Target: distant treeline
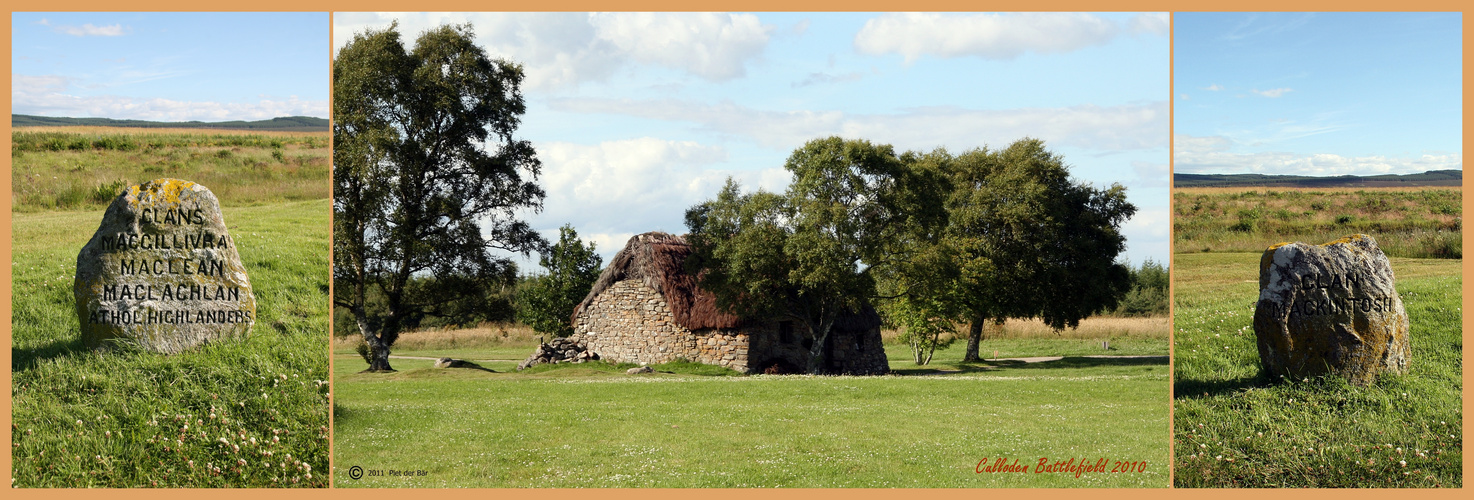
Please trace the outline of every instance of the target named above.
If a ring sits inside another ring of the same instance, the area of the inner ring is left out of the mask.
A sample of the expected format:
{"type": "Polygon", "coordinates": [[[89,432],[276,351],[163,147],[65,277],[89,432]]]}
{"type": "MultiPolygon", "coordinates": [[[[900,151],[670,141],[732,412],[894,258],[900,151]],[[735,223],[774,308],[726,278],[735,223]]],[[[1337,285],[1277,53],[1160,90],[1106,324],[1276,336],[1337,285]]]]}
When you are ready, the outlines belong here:
{"type": "Polygon", "coordinates": [[[1462,186],[1462,170],[1437,170],[1416,174],[1398,175],[1392,174],[1369,176],[1359,176],[1349,175],[1330,177],[1320,177],[1288,175],[1240,174],[1176,174],[1172,177],[1176,188],[1202,187],[1271,187],[1294,188],[1340,188],[1411,187],[1434,186],[1462,186]]]}
{"type": "Polygon", "coordinates": [[[12,128],[43,126],[91,126],[153,128],[189,128],[276,131],[324,132],[329,130],[329,119],[300,116],[280,117],[267,120],[253,121],[203,122],[198,121],[178,122],[161,122],[138,120],[122,120],[106,118],[86,118],[52,117],[12,114],[12,128]]]}

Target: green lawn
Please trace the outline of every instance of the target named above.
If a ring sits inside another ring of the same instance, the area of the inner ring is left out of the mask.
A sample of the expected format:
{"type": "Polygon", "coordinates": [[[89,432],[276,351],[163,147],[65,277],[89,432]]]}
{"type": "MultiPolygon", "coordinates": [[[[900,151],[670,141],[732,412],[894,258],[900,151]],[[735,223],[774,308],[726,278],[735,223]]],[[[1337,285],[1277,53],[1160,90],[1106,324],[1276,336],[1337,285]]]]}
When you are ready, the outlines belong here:
{"type": "Polygon", "coordinates": [[[1175,434],[1176,482],[1178,487],[1460,487],[1462,483],[1462,398],[1461,259],[1390,259],[1411,324],[1411,359],[1407,376],[1384,375],[1370,387],[1354,387],[1335,377],[1271,384],[1261,377],[1252,320],[1257,291],[1259,253],[1177,254],[1175,261],[1175,434]]]}
{"type": "Polygon", "coordinates": [[[249,338],[219,342],[174,357],[142,352],[94,352],[81,347],[72,293],[76,255],[98,226],[102,211],[12,214],[12,368],[13,475],[17,487],[112,487],[327,486],[327,418],[328,230],[330,207],[327,199],[224,209],[226,220],[251,280],[258,303],[258,320],[249,338]]]}
{"type": "Polygon", "coordinates": [[[355,353],[335,354],[335,484],[339,487],[1166,487],[1167,360],[1069,358],[1053,362],[968,365],[963,373],[922,376],[847,377],[695,375],[690,366],[657,366],[655,375],[628,376],[620,365],[565,365],[511,373],[513,362],[482,364],[493,371],[433,368],[429,360],[396,359],[394,374],[358,373],[366,366],[355,353]],[[1033,473],[1040,458],[1147,462],[1143,473],[1033,473]],[[976,473],[977,462],[1002,457],[1031,467],[1028,473],[976,473]],[[348,474],[355,465],[369,472],[356,481],[348,474]],[[409,469],[417,475],[392,475],[409,469]]]}
{"type": "MultiPolygon", "coordinates": [[[[990,360],[996,354],[1001,358],[1048,356],[1168,356],[1168,343],[1166,339],[1138,338],[1123,338],[1110,341],[1108,350],[1103,348],[1101,340],[1073,339],[998,339],[984,340],[980,345],[980,353],[990,360]]],[[[394,349],[391,353],[395,356],[432,357],[447,357],[477,360],[523,360],[536,348],[535,342],[524,345],[477,346],[458,348],[411,349],[394,349]]],[[[916,366],[909,347],[903,344],[889,344],[885,346],[888,360],[893,370],[927,370],[968,368],[960,363],[965,350],[965,341],[956,341],[949,347],[936,350],[929,366],[916,366]]],[[[339,348],[334,354],[352,354],[354,350],[339,348]]]]}

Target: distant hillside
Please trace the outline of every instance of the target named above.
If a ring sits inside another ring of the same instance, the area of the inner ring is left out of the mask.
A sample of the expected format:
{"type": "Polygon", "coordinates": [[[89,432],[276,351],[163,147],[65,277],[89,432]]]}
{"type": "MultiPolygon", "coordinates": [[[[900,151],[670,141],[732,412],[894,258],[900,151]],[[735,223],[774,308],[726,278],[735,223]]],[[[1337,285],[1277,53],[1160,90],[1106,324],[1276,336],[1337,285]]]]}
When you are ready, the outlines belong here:
{"type": "Polygon", "coordinates": [[[1350,175],[1330,177],[1321,177],[1286,175],[1240,174],[1175,174],[1173,179],[1174,187],[1180,188],[1197,187],[1255,187],[1322,188],[1351,187],[1355,188],[1394,187],[1462,186],[1462,170],[1438,170],[1415,174],[1399,175],[1391,174],[1371,176],[1356,176],[1350,175]]]}
{"type": "Polygon", "coordinates": [[[273,118],[269,120],[252,121],[204,122],[197,121],[181,122],[161,122],[137,120],[121,120],[106,118],[84,118],[52,117],[12,114],[12,128],[39,126],[93,126],[155,128],[188,128],[281,131],[300,131],[321,132],[330,130],[328,119],[299,116],[273,118]]]}

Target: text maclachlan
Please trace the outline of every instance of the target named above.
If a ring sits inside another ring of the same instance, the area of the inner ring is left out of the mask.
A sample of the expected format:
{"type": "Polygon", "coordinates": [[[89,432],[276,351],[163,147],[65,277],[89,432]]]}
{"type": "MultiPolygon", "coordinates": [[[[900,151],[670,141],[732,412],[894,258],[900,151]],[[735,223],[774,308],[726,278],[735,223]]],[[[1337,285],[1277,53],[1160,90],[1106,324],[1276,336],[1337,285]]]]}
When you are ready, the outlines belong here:
{"type": "Polygon", "coordinates": [[[190,284],[156,286],[152,285],[104,285],[102,300],[207,300],[240,301],[240,287],[231,287],[190,284]]]}

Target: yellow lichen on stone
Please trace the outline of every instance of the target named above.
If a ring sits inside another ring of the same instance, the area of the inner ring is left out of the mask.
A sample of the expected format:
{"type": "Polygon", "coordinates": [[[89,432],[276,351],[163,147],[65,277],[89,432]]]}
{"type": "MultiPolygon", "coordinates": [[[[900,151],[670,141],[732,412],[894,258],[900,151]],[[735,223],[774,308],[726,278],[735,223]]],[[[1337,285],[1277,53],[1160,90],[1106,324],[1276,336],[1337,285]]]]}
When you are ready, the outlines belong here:
{"type": "Polygon", "coordinates": [[[1353,235],[1348,235],[1336,240],[1319,245],[1319,246],[1324,247],[1342,243],[1349,243],[1360,240],[1366,236],[1362,234],[1351,234],[1353,235]]]}
{"type": "Polygon", "coordinates": [[[167,179],[157,179],[139,186],[134,187],[134,197],[151,205],[157,206],[161,205],[165,208],[175,208],[181,204],[180,196],[186,190],[192,189],[195,183],[183,180],[165,178],[167,179]],[[148,186],[147,193],[140,191],[143,186],[148,186]]]}
{"type": "Polygon", "coordinates": [[[1280,242],[1269,247],[1264,251],[1261,257],[1260,268],[1261,273],[1268,269],[1273,261],[1273,256],[1276,250],[1281,247],[1290,244],[1289,242],[1280,242]]]}

